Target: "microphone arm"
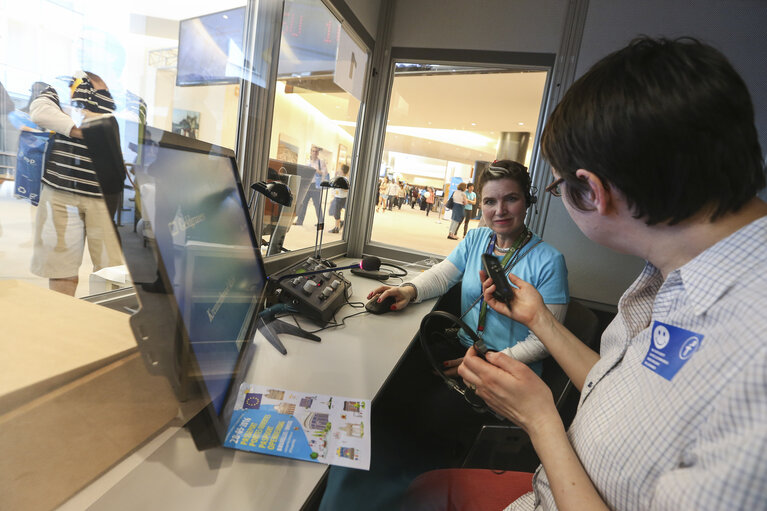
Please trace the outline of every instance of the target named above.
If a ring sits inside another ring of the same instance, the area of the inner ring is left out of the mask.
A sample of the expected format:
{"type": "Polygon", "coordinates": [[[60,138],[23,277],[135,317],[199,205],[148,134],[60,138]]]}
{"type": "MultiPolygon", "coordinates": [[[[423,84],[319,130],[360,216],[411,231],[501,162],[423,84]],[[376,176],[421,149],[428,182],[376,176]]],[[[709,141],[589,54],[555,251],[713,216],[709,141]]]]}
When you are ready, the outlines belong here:
{"type": "Polygon", "coordinates": [[[276,281],[279,282],[288,278],[306,276],[348,269],[357,268],[369,271],[379,270],[382,261],[376,257],[365,257],[360,262],[346,266],[320,269],[322,270],[309,271],[284,275],[280,276],[276,281]]]}

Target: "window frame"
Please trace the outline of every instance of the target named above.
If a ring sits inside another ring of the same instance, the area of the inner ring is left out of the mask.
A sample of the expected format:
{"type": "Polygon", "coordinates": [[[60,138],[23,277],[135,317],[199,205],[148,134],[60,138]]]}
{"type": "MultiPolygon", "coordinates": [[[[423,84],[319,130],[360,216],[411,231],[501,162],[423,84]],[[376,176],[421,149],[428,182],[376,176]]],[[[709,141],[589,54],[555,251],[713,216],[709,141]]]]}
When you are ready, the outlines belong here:
{"type": "MultiPolygon", "coordinates": [[[[539,144],[540,136],[549,107],[554,80],[556,55],[551,53],[536,53],[397,47],[393,47],[389,55],[385,88],[381,90],[384,97],[383,109],[375,116],[373,131],[381,134],[367,153],[368,158],[361,166],[368,169],[363,195],[365,203],[358,203],[355,214],[359,221],[355,227],[355,243],[350,243],[350,255],[372,255],[386,259],[409,262],[416,262],[428,258],[443,258],[443,255],[371,240],[374,216],[378,171],[384,148],[387,123],[396,64],[401,63],[433,64],[500,69],[522,69],[548,72],[544,88],[532,151],[530,170],[533,184],[540,190],[546,185],[541,183],[548,177],[548,168],[540,156],[539,144]],[[351,251],[355,246],[360,252],[351,251]]],[[[533,207],[528,213],[528,224],[534,229],[540,226],[545,218],[533,207]]]]}

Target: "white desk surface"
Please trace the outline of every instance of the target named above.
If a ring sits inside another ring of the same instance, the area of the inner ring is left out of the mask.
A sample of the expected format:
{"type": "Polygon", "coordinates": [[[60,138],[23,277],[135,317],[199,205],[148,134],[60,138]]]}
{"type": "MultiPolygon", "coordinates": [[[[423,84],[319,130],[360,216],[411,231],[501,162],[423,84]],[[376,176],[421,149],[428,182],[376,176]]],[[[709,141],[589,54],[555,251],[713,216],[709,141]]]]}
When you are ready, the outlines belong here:
{"type": "MultiPolygon", "coordinates": [[[[116,511],[142,509],[182,510],[247,509],[262,511],[284,511],[300,509],[326,470],[325,465],[221,448],[198,452],[185,429],[163,432],[155,441],[126,460],[60,508],[60,511],[83,509],[116,511]]],[[[347,319],[345,325],[318,332],[323,341],[319,343],[282,334],[281,339],[289,352],[284,357],[262,337],[257,334],[255,354],[246,381],[294,390],[372,399],[384,382],[417,332],[421,318],[434,306],[434,300],[419,304],[412,304],[403,311],[381,315],[365,314],[347,319]]],[[[352,301],[366,302],[366,295],[382,282],[356,277],[347,270],[343,274],[352,282],[352,301]]],[[[361,310],[344,305],[336,315],[337,320],[361,310]]],[[[313,324],[304,321],[303,326],[308,330],[317,329],[313,324]]],[[[391,279],[391,285],[397,285],[398,279],[391,279]]]]}

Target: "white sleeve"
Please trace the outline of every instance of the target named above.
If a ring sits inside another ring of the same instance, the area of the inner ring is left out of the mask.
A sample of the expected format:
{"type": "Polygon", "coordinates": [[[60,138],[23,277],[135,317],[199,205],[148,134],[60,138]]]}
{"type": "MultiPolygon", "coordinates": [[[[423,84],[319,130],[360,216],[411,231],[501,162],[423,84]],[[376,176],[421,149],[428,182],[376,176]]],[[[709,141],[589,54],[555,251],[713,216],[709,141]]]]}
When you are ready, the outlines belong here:
{"type": "Polygon", "coordinates": [[[418,275],[410,281],[416,288],[417,294],[415,302],[420,302],[427,299],[442,295],[455,284],[460,281],[463,274],[454,264],[447,259],[444,260],[422,273],[418,275]]]}
{"type": "Polygon", "coordinates": [[[60,109],[54,102],[43,96],[39,96],[30,104],[30,118],[34,123],[47,130],[51,130],[69,137],[71,131],[75,126],[74,120],[60,109]]]}
{"type": "MultiPolygon", "coordinates": [[[[548,356],[549,354],[542,342],[537,337],[534,333],[530,332],[526,338],[509,348],[502,350],[503,353],[515,359],[527,364],[541,360],[548,356]]],[[[565,319],[568,304],[546,304],[546,306],[554,315],[561,324],[565,319]]]]}

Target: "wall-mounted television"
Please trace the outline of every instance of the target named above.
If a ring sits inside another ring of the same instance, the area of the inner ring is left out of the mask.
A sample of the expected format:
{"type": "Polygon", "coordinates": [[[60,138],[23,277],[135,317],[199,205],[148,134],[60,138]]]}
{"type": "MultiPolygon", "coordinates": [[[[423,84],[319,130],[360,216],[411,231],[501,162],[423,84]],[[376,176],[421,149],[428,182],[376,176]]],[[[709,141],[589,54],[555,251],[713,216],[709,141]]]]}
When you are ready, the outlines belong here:
{"type": "Polygon", "coordinates": [[[225,11],[205,15],[180,21],[178,51],[176,86],[206,85],[238,83],[242,75],[244,59],[244,40],[245,6],[225,11]]]}

